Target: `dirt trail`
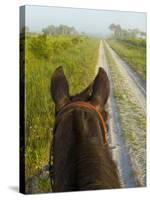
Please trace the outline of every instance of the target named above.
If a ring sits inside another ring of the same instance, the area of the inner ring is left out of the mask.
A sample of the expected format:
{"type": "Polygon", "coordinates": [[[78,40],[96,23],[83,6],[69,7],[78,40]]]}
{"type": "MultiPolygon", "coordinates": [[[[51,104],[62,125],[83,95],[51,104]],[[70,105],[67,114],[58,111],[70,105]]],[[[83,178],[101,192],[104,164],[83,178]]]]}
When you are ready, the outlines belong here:
{"type": "Polygon", "coordinates": [[[129,156],[128,157],[128,152],[126,147],[125,142],[122,136],[122,130],[120,125],[120,121],[119,114],[116,102],[114,96],[114,88],[110,73],[109,68],[105,54],[104,49],[103,42],[101,42],[100,45],[99,50],[99,54],[98,61],[96,66],[95,73],[97,73],[99,67],[103,67],[106,71],[109,77],[110,81],[111,91],[110,96],[108,102],[108,111],[110,116],[109,123],[109,143],[116,148],[112,149],[112,154],[115,161],[118,167],[120,175],[120,177],[123,187],[128,188],[137,186],[137,181],[134,176],[133,173],[129,156]]]}
{"type": "Polygon", "coordinates": [[[135,96],[137,100],[139,105],[143,110],[146,114],[146,86],[137,75],[138,74],[134,73],[132,69],[122,60],[108,44],[105,40],[104,43],[108,49],[111,54],[112,57],[116,63],[120,72],[120,74],[125,78],[123,79],[127,79],[130,84],[130,89],[135,96]]]}
{"type": "MultiPolygon", "coordinates": [[[[120,87],[125,93],[123,97],[125,101],[127,104],[122,105],[118,102],[123,128],[126,146],[127,147],[129,156],[131,161],[134,174],[138,181],[138,186],[145,186],[146,184],[146,88],[146,84],[143,84],[143,83],[139,77],[134,73],[133,72],[129,65],[125,63],[105,41],[104,40],[104,45],[109,53],[116,64],[113,68],[111,65],[111,70],[114,75],[116,69],[117,71],[116,73],[120,76],[123,85],[117,86],[118,90],[120,87]]],[[[116,78],[115,80],[114,79],[116,85],[117,83],[116,78]]]]}

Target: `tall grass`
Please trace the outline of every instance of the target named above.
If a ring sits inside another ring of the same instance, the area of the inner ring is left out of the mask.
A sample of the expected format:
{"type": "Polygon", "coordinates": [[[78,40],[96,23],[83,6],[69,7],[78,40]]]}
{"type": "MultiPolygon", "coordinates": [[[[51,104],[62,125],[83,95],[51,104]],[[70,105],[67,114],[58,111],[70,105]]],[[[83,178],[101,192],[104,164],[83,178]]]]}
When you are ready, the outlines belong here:
{"type": "Polygon", "coordinates": [[[121,41],[125,43],[126,43],[131,46],[131,45],[138,48],[143,48],[141,47],[146,48],[146,39],[140,38],[128,38],[126,39],[122,39],[121,41]]]}
{"type": "Polygon", "coordinates": [[[52,135],[53,137],[52,131],[54,123],[54,104],[51,97],[50,92],[50,84],[51,76],[54,71],[59,65],[63,66],[66,76],[69,82],[70,90],[71,95],[76,93],[80,91],[85,87],[93,80],[95,68],[98,52],[98,40],[86,37],[76,36],[77,37],[69,36],[38,36],[34,37],[28,36],[25,42],[25,108],[26,106],[25,115],[25,126],[26,130],[25,147],[25,170],[26,182],[29,177],[36,175],[39,169],[48,164],[49,158],[49,151],[51,143],[52,135]]]}
{"type": "Polygon", "coordinates": [[[108,40],[108,42],[110,45],[118,54],[122,58],[129,64],[130,64],[133,69],[140,75],[143,80],[147,79],[146,78],[146,41],[143,39],[137,39],[131,38],[133,39],[123,40],[108,40]]]}

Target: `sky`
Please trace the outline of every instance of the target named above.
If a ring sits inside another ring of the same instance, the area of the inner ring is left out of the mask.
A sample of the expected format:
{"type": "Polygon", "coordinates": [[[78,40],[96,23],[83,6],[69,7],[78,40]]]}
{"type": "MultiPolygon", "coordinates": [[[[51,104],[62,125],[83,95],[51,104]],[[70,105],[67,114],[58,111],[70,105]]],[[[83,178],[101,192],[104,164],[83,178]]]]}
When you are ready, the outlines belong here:
{"type": "Polygon", "coordinates": [[[67,8],[56,7],[42,6],[26,6],[25,15],[26,26],[30,27],[30,31],[36,32],[40,32],[41,30],[49,25],[53,25],[57,26],[61,24],[75,27],[77,31],[82,32],[105,35],[110,34],[109,25],[113,23],[118,24],[120,24],[122,28],[127,29],[139,28],[142,31],[146,32],[146,13],[121,11],[115,11],[97,10],[89,9],[67,8]]]}

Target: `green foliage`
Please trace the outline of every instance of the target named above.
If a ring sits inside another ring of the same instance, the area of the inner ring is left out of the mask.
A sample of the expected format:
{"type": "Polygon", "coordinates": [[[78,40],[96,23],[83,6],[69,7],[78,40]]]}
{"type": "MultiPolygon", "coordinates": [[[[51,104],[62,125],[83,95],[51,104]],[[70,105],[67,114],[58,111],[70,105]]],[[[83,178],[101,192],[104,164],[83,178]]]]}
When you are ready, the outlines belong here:
{"type": "Polygon", "coordinates": [[[114,24],[114,23],[110,25],[109,28],[113,33],[113,36],[112,37],[116,39],[122,39],[127,40],[131,38],[137,39],[138,40],[139,35],[140,37],[144,37],[144,38],[146,37],[146,33],[141,31],[138,29],[137,28],[133,29],[130,29],[126,30],[128,29],[124,29],[118,24],[114,24]]]}
{"type": "Polygon", "coordinates": [[[80,43],[82,43],[86,42],[87,37],[70,36],[70,37],[59,35],[61,36],[52,36],[40,35],[36,37],[32,37],[28,43],[29,43],[29,48],[32,53],[37,58],[43,58],[49,60],[53,57],[54,54],[61,54],[62,52],[62,51],[66,50],[71,47],[80,43]]]}
{"type": "Polygon", "coordinates": [[[146,54],[145,41],[144,39],[132,39],[134,38],[127,40],[108,40],[108,42],[110,45],[118,54],[122,58],[129,64],[130,64],[133,69],[145,80],[146,78],[146,54]]]}
{"type": "Polygon", "coordinates": [[[146,40],[141,38],[127,38],[129,39],[125,39],[121,40],[122,43],[126,43],[126,44],[134,47],[141,48],[141,47],[146,48],[146,40]]]}
{"type": "Polygon", "coordinates": [[[38,58],[42,58],[41,57],[46,59],[50,58],[49,57],[52,53],[52,49],[51,45],[49,45],[47,37],[43,35],[39,35],[41,36],[33,37],[31,40],[30,45],[30,49],[33,54],[38,58]]]}
{"type": "Polygon", "coordinates": [[[45,35],[54,35],[52,36],[57,35],[78,35],[78,33],[74,27],[70,27],[65,25],[53,26],[55,25],[51,25],[47,27],[42,29],[42,31],[44,34],[45,35]]]}
{"type": "MultiPolygon", "coordinates": [[[[54,123],[54,104],[51,98],[50,91],[50,84],[51,76],[54,71],[59,65],[63,66],[66,76],[69,82],[70,90],[71,95],[81,91],[85,87],[93,80],[98,52],[99,41],[98,40],[81,36],[76,37],[70,36],[45,36],[42,35],[38,36],[30,36],[26,37],[25,44],[25,73],[26,81],[25,79],[26,99],[26,106],[25,116],[26,134],[25,163],[25,167],[26,181],[30,177],[34,176],[43,166],[48,164],[49,158],[49,152],[51,141],[53,135],[52,131],[54,123]]],[[[41,188],[45,187],[46,182],[40,182],[40,186],[41,188]]]]}

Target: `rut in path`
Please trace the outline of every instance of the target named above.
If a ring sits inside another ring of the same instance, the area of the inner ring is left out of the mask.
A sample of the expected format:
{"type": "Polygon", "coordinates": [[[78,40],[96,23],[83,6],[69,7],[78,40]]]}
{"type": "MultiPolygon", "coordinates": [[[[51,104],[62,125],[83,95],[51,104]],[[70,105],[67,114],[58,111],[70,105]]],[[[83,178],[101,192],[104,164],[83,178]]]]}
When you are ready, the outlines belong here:
{"type": "Polygon", "coordinates": [[[119,170],[121,182],[122,182],[122,186],[126,188],[132,187],[136,187],[137,185],[137,180],[135,179],[131,165],[130,159],[128,155],[128,152],[126,147],[125,142],[122,136],[122,130],[120,125],[120,121],[119,114],[116,102],[114,96],[114,88],[110,73],[109,68],[105,54],[104,49],[103,42],[101,41],[99,49],[99,54],[98,61],[96,67],[95,73],[97,73],[99,67],[103,67],[106,71],[109,77],[111,89],[110,96],[108,100],[108,111],[110,116],[109,123],[109,143],[113,146],[115,147],[112,151],[113,158],[117,165],[119,170]]]}

